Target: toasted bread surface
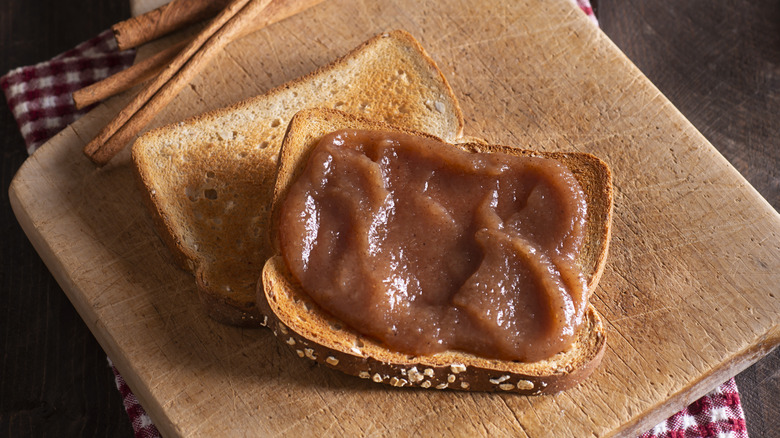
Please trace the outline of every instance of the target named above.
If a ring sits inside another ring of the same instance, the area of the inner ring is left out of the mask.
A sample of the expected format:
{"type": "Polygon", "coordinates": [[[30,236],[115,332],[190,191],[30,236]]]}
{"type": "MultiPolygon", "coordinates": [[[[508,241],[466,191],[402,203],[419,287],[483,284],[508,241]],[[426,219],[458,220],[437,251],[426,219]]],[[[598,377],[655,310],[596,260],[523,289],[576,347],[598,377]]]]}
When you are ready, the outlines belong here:
{"type": "MultiPolygon", "coordinates": [[[[529,363],[488,359],[457,351],[451,351],[430,355],[411,356],[390,350],[379,343],[358,333],[324,311],[309,298],[289,272],[281,256],[276,255],[267,261],[263,270],[262,285],[258,286],[258,305],[268,317],[264,322],[288,345],[296,349],[299,355],[354,375],[395,386],[412,386],[487,391],[493,390],[533,394],[556,392],[574,386],[588,376],[600,362],[606,345],[603,325],[596,309],[590,304],[586,310],[583,323],[572,346],[567,350],[545,360],[529,363]]],[[[609,244],[612,209],[612,192],[611,173],[604,162],[592,155],[581,153],[541,153],[506,146],[467,143],[452,145],[470,152],[500,152],[523,156],[540,156],[558,160],[566,165],[577,179],[586,195],[588,207],[585,242],[577,261],[588,281],[588,298],[596,287],[604,267],[609,244]]],[[[276,236],[280,207],[290,187],[302,171],[312,150],[323,135],[342,128],[388,130],[421,135],[425,134],[329,109],[315,109],[302,112],[293,117],[282,145],[273,199],[273,219],[272,234],[277,254],[279,247],[276,236]]]]}
{"type": "Polygon", "coordinates": [[[341,109],[454,140],[462,134],[463,118],[454,94],[433,61],[415,39],[405,31],[395,31],[374,37],[342,58],[310,74],[251,99],[146,133],[133,144],[132,157],[137,178],[160,235],[180,265],[194,274],[204,309],[214,318],[224,323],[257,327],[260,315],[255,304],[255,289],[263,264],[272,253],[269,244],[270,207],[280,145],[289,121],[301,109],[321,106],[341,109]]]}

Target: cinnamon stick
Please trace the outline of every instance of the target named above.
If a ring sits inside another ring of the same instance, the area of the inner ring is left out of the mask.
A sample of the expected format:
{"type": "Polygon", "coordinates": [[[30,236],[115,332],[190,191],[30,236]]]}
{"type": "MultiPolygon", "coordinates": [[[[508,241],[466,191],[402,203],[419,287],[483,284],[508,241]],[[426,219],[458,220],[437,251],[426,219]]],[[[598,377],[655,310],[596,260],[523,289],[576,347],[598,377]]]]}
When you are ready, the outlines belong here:
{"type": "MultiPolygon", "coordinates": [[[[73,93],[73,97],[77,110],[113,96],[149,79],[161,69],[167,61],[173,58],[174,52],[180,50],[182,46],[177,45],[175,50],[171,48],[127,69],[90,86],[84,88],[73,93]]],[[[312,6],[324,0],[273,0],[251,28],[241,34],[255,32],[263,27],[280,21],[312,6]]]]}
{"type": "Polygon", "coordinates": [[[84,153],[99,166],[104,165],[144,128],[153,117],[172,100],[185,85],[225,46],[234,39],[306,9],[324,0],[235,0],[206,27],[182,52],[99,133],[97,137],[85,146],[84,153]]]}
{"type": "Polygon", "coordinates": [[[253,18],[269,4],[271,0],[233,0],[191,43],[187,45],[177,57],[143,90],[90,142],[84,147],[84,153],[94,162],[100,166],[104,165],[136,135],[151,119],[164,106],[201,70],[204,65],[245,28],[250,28],[253,18]]]}
{"type": "Polygon", "coordinates": [[[112,29],[120,51],[136,47],[194,23],[204,20],[215,15],[228,4],[230,0],[173,0],[167,4],[146,13],[115,24],[112,29]]]}
{"type": "Polygon", "coordinates": [[[81,109],[127,90],[151,78],[161,70],[165,64],[176,56],[189,41],[184,41],[173,45],[163,50],[141,62],[104,79],[74,92],[72,94],[76,109],[81,109]]]}

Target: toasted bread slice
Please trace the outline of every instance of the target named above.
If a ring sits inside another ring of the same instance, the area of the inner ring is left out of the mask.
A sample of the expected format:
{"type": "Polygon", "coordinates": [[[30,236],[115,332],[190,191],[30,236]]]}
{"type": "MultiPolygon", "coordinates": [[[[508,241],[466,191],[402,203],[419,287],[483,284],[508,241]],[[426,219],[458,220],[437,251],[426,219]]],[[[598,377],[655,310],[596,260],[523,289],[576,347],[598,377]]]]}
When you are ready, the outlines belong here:
{"type": "MultiPolygon", "coordinates": [[[[278,255],[268,260],[263,270],[262,284],[258,288],[258,305],[269,317],[266,322],[279,337],[300,355],[356,376],[395,386],[418,386],[426,388],[516,392],[524,394],[535,394],[556,392],[573,386],[587,377],[601,361],[606,345],[604,328],[596,309],[589,304],[584,316],[584,321],[572,346],[567,350],[548,359],[532,363],[487,359],[457,351],[448,351],[431,355],[412,356],[392,351],[372,339],[363,336],[324,311],[309,298],[289,272],[282,257],[278,255]]],[[[565,163],[576,177],[587,197],[588,209],[585,244],[576,261],[588,280],[588,298],[596,286],[604,268],[610,235],[612,208],[611,174],[605,163],[592,155],[583,153],[540,153],[503,146],[468,143],[453,146],[472,152],[502,152],[515,155],[549,157],[565,163]]],[[[283,142],[274,194],[274,231],[278,228],[279,208],[290,187],[302,171],[314,146],[323,135],[342,128],[386,130],[414,133],[408,129],[393,127],[384,123],[327,109],[302,111],[293,118],[283,142]]]]}
{"type": "Polygon", "coordinates": [[[342,58],[308,75],[254,98],[185,121],[148,132],[136,141],[132,150],[134,167],[159,233],[182,267],[194,273],[201,301],[209,315],[219,321],[233,325],[258,326],[260,317],[255,302],[255,288],[264,263],[271,254],[267,232],[270,221],[270,207],[279,150],[284,133],[292,116],[301,109],[318,106],[337,108],[451,139],[461,136],[463,120],[456,98],[437,66],[415,39],[405,31],[395,31],[374,37],[342,58]]]}

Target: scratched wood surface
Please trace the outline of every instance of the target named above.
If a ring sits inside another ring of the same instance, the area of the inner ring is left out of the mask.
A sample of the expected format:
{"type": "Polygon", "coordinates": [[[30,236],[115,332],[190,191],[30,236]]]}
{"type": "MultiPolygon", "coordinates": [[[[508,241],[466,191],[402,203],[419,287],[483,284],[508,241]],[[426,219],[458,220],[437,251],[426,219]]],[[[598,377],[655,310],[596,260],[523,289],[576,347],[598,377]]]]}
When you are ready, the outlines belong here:
{"type": "Polygon", "coordinates": [[[173,436],[209,436],[233,434],[330,435],[404,432],[417,434],[567,436],[626,434],[646,429],[749,365],[780,341],[780,304],[775,287],[780,280],[780,217],[620,52],[566,0],[485,2],[478,7],[467,1],[382,2],[333,0],[235,43],[163,112],[154,125],[173,121],[250,96],[315,69],[378,32],[398,27],[411,31],[436,59],[460,99],[466,119],[466,132],[496,142],[553,150],[579,150],[597,154],[614,168],[616,193],[613,241],[608,266],[593,302],[607,320],[609,347],[602,366],[589,381],[564,394],[533,398],[495,394],[390,389],[309,364],[281,347],[266,330],[242,330],[217,324],[201,314],[192,277],[178,269],[153,230],[131,177],[127,151],[106,168],[96,171],[79,150],[122,105],[127,96],[107,102],[52,140],[23,165],[9,193],[19,221],[70,299],[164,433],[173,436]],[[350,16],[350,26],[342,26],[343,17],[350,16]]]}

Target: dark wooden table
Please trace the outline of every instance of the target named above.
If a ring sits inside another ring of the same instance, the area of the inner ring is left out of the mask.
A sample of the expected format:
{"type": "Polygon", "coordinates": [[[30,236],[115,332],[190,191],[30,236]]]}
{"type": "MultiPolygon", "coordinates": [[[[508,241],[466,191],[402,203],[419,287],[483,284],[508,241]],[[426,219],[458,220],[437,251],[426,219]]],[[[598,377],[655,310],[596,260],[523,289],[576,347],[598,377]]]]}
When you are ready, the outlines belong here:
{"type": "MultiPolygon", "coordinates": [[[[780,3],[776,0],[690,0],[679,2],[664,0],[601,0],[594,3],[603,30],[776,209],[780,209],[780,3]]],[[[0,436],[132,436],[132,430],[104,354],[19,227],[9,205],[7,191],[13,175],[26,158],[24,144],[9,110],[5,104],[0,105],[1,178],[0,205],[0,410],[0,436]]],[[[129,6],[123,1],[87,0],[6,0],[0,11],[0,75],[14,67],[32,64],[49,58],[93,36],[129,15],[129,6]]],[[[780,436],[780,354],[777,350],[736,377],[751,437],[780,436]]]]}

